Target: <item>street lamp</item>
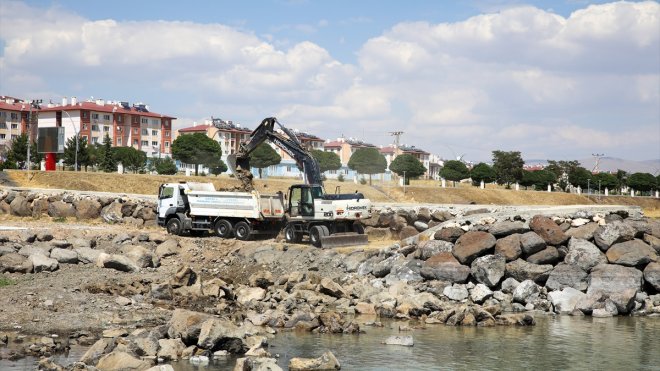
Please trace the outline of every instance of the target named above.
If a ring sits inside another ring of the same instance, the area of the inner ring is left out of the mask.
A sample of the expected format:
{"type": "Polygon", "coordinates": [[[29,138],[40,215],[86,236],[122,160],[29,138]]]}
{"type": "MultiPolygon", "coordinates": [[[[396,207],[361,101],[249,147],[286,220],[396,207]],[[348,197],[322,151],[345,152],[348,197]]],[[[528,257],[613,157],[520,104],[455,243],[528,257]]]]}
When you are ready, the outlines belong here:
{"type": "Polygon", "coordinates": [[[31,162],[30,153],[31,135],[31,127],[30,129],[32,118],[32,109],[34,108],[38,109],[40,108],[39,104],[42,103],[42,100],[31,100],[30,103],[30,108],[28,117],[27,128],[28,133],[27,134],[27,166],[28,176],[29,178],[29,174],[31,162]]]}
{"type": "Polygon", "coordinates": [[[79,171],[78,165],[78,161],[79,141],[79,134],[75,125],[70,115],[67,111],[63,110],[61,111],[66,114],[71,122],[72,125],[76,136],[76,140],[75,159],[75,171],[79,171]]]}
{"type": "Polygon", "coordinates": [[[588,179],[588,195],[590,195],[590,179],[588,179]]]}

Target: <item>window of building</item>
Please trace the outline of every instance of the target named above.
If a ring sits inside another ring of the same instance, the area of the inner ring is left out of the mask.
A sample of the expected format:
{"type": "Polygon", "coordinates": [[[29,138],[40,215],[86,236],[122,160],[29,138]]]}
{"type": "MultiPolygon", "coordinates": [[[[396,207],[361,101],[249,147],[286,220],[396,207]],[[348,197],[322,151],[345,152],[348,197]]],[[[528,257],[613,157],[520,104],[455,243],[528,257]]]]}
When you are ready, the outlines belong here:
{"type": "Polygon", "coordinates": [[[117,126],[119,127],[117,127],[117,132],[121,132],[122,131],[122,127],[117,126]]]}
{"type": "Polygon", "coordinates": [[[87,130],[88,128],[87,124],[83,124],[82,129],[83,130],[87,130]]]}
{"type": "Polygon", "coordinates": [[[152,119],[151,121],[153,125],[159,125],[159,120],[157,119],[152,119]]]}
{"type": "Polygon", "coordinates": [[[82,113],[82,117],[84,118],[88,118],[88,113],[87,111],[83,111],[82,113]]]}
{"type": "Polygon", "coordinates": [[[158,142],[156,141],[152,141],[152,146],[158,146],[158,142]]]}
{"type": "Polygon", "coordinates": [[[138,140],[136,139],[133,140],[133,145],[138,145],[138,140]]]}
{"type": "Polygon", "coordinates": [[[92,137],[92,143],[96,144],[96,143],[100,142],[97,140],[100,138],[96,137],[92,137]]]}
{"type": "Polygon", "coordinates": [[[139,118],[137,116],[133,116],[132,121],[133,123],[137,123],[139,122],[139,118]]]}
{"type": "Polygon", "coordinates": [[[11,135],[11,139],[16,139],[18,136],[19,135],[13,134],[11,135]]]}
{"type": "Polygon", "coordinates": [[[110,116],[109,114],[105,114],[103,117],[103,118],[105,121],[109,121],[110,120],[110,116]]]}
{"type": "Polygon", "coordinates": [[[18,113],[14,112],[10,113],[10,116],[11,120],[17,120],[18,118],[18,113]]]}
{"type": "Polygon", "coordinates": [[[122,115],[118,115],[117,118],[117,122],[121,122],[123,121],[123,117],[122,115]]]}
{"type": "Polygon", "coordinates": [[[97,125],[92,125],[92,131],[99,131],[99,126],[97,125]]]}
{"type": "Polygon", "coordinates": [[[6,123],[0,123],[0,129],[7,129],[7,127],[6,123]]]}
{"type": "Polygon", "coordinates": [[[104,126],[103,129],[104,132],[109,132],[109,126],[104,126]]]}
{"type": "Polygon", "coordinates": [[[138,128],[134,128],[133,130],[133,134],[136,134],[137,136],[138,132],[138,128]]]}
{"type": "Polygon", "coordinates": [[[84,140],[88,140],[88,136],[87,135],[83,135],[82,137],[84,140]]]}
{"type": "Polygon", "coordinates": [[[18,129],[18,124],[11,124],[11,129],[18,129]]]}
{"type": "Polygon", "coordinates": [[[157,130],[152,130],[152,136],[157,136],[158,134],[157,130]]]}
{"type": "Polygon", "coordinates": [[[287,166],[286,168],[286,172],[291,172],[291,166],[287,166]]]}
{"type": "Polygon", "coordinates": [[[4,140],[6,138],[6,134],[0,134],[0,139],[4,140]]]}
{"type": "Polygon", "coordinates": [[[165,131],[165,137],[169,138],[170,136],[170,131],[165,131]]]}
{"type": "Polygon", "coordinates": [[[168,142],[166,142],[164,143],[166,148],[169,148],[169,144],[171,143],[168,142]]]}
{"type": "Polygon", "coordinates": [[[146,129],[142,129],[141,134],[146,136],[147,134],[148,136],[148,130],[146,129]]]}
{"type": "Polygon", "coordinates": [[[117,140],[117,145],[121,145],[122,144],[122,140],[123,139],[119,138],[117,140]]]}
{"type": "Polygon", "coordinates": [[[141,121],[142,124],[148,124],[148,119],[146,118],[142,118],[141,121]]]}
{"type": "Polygon", "coordinates": [[[4,111],[0,111],[0,118],[2,117],[6,117],[6,112],[4,111]]]}
{"type": "Polygon", "coordinates": [[[97,119],[99,118],[99,114],[97,113],[93,113],[92,115],[92,119],[97,119]]]}
{"type": "Polygon", "coordinates": [[[141,141],[141,146],[148,146],[148,141],[141,141]]]}

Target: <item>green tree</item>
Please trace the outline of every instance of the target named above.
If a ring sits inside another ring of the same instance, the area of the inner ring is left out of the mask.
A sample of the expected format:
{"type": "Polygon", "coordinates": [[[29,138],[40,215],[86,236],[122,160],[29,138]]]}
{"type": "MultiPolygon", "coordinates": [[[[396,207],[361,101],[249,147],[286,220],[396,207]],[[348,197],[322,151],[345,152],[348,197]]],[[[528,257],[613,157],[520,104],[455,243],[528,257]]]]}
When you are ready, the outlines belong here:
{"type": "Polygon", "coordinates": [[[269,144],[265,143],[260,143],[249,156],[250,160],[250,166],[258,169],[260,179],[262,176],[262,169],[266,168],[270,166],[279,164],[281,161],[281,157],[269,144]]]}
{"type": "Polygon", "coordinates": [[[538,181],[536,172],[535,171],[531,171],[523,170],[523,174],[522,178],[519,182],[519,184],[527,189],[528,187],[532,186],[538,181]]]}
{"type": "Polygon", "coordinates": [[[137,173],[144,170],[146,165],[147,158],[146,153],[140,150],[136,149],[132,147],[115,147],[113,149],[115,161],[122,164],[125,169],[134,173],[137,173]]]}
{"type": "MultiPolygon", "coordinates": [[[[63,160],[64,164],[71,166],[75,166],[76,154],[76,136],[67,139],[64,150],[63,156],[63,160]]],[[[86,137],[79,137],[78,142],[78,153],[77,158],[78,162],[78,166],[85,166],[85,169],[89,165],[90,157],[89,153],[88,144],[86,137]]]]}
{"type": "Polygon", "coordinates": [[[341,168],[341,162],[339,157],[336,153],[327,151],[317,150],[312,150],[311,155],[315,158],[319,165],[320,171],[323,172],[331,170],[337,170],[341,168]]]}
{"type": "Polygon", "coordinates": [[[454,186],[456,181],[460,181],[469,177],[470,176],[469,171],[465,164],[461,161],[455,160],[449,160],[444,162],[444,166],[440,170],[439,175],[443,178],[449,180],[453,182],[454,186]]]}
{"type": "Polygon", "coordinates": [[[608,173],[602,172],[592,176],[592,180],[594,189],[600,186],[600,189],[603,190],[606,188],[610,190],[614,190],[617,187],[618,181],[615,175],[610,174],[608,173]]]}
{"type": "Polygon", "coordinates": [[[223,162],[221,158],[218,158],[213,161],[207,164],[209,168],[210,173],[217,176],[218,175],[222,173],[227,171],[228,169],[227,165],[223,162]]]}
{"type": "Polygon", "coordinates": [[[375,148],[368,147],[357,149],[351,156],[348,163],[348,167],[360,174],[369,174],[369,184],[371,185],[373,174],[382,174],[387,168],[387,162],[384,156],[375,148]]]}
{"type": "Polygon", "coordinates": [[[571,185],[585,189],[590,185],[592,175],[590,171],[582,167],[577,167],[571,171],[568,176],[568,181],[571,185]]]}
{"type": "Polygon", "coordinates": [[[114,153],[109,135],[106,134],[103,141],[102,150],[102,156],[99,160],[99,168],[104,172],[113,172],[117,171],[117,162],[114,156],[114,153]]]}
{"type": "Polygon", "coordinates": [[[527,188],[531,186],[538,190],[546,190],[548,185],[551,185],[557,181],[555,174],[551,171],[547,170],[543,170],[529,171],[523,170],[523,176],[519,184],[527,188]]]}
{"type": "Polygon", "coordinates": [[[391,171],[395,173],[400,176],[405,176],[405,184],[409,184],[409,179],[415,179],[422,175],[426,173],[427,169],[423,165],[417,158],[412,155],[408,154],[403,154],[396,157],[391,163],[389,167],[391,171]]]}
{"type": "MultiPolygon", "coordinates": [[[[27,133],[23,133],[12,139],[11,144],[11,148],[7,155],[7,162],[15,164],[17,168],[23,168],[26,164],[27,160],[28,140],[27,133]]],[[[42,154],[38,153],[36,143],[33,141],[30,145],[30,161],[33,165],[32,168],[35,168],[43,158],[42,154]]]]}
{"type": "Polygon", "coordinates": [[[173,141],[171,149],[173,158],[187,164],[195,164],[195,175],[198,175],[199,165],[205,165],[214,163],[220,158],[222,153],[220,144],[202,133],[189,134],[181,135],[173,141]]]}
{"type": "Polygon", "coordinates": [[[506,184],[507,188],[510,188],[511,183],[522,180],[524,160],[523,160],[519,151],[508,151],[510,152],[496,150],[492,152],[493,156],[493,169],[495,170],[498,184],[506,184]]]}
{"type": "Polygon", "coordinates": [[[496,175],[495,171],[492,167],[485,163],[480,163],[475,165],[470,172],[470,176],[472,180],[473,185],[477,186],[480,185],[481,181],[485,183],[490,183],[496,180],[496,175]]]}
{"type": "Polygon", "coordinates": [[[628,173],[624,170],[618,169],[615,176],[616,176],[617,180],[617,186],[620,193],[621,189],[627,186],[628,173]]]}
{"type": "Polygon", "coordinates": [[[151,158],[149,165],[149,171],[155,171],[161,175],[173,175],[177,173],[177,169],[176,164],[169,156],[166,156],[162,158],[151,158]]]}
{"type": "Polygon", "coordinates": [[[657,188],[656,178],[652,174],[648,173],[632,173],[628,178],[628,186],[637,191],[647,192],[653,190],[657,188]]]}
{"type": "Polygon", "coordinates": [[[559,181],[559,187],[564,191],[568,190],[569,178],[574,177],[573,173],[580,167],[580,163],[576,160],[567,161],[563,161],[548,160],[548,166],[544,169],[554,173],[556,177],[559,181]]]}

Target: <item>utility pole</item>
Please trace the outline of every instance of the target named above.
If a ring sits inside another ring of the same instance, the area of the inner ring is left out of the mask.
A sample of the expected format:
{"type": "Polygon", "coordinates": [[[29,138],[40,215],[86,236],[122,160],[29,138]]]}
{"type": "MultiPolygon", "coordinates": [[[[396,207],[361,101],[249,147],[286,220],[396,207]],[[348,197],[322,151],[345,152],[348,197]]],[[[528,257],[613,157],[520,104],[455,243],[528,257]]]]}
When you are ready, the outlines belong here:
{"type": "Polygon", "coordinates": [[[393,131],[395,132],[390,132],[388,133],[392,136],[395,136],[395,149],[393,157],[394,160],[398,154],[398,150],[399,148],[400,136],[405,132],[401,131],[393,131]]]}
{"type": "Polygon", "coordinates": [[[595,161],[595,165],[593,169],[592,168],[592,173],[598,173],[600,172],[599,167],[602,157],[604,157],[604,154],[592,153],[593,158],[594,156],[595,161]]]}
{"type": "Polygon", "coordinates": [[[39,103],[42,103],[42,100],[30,100],[30,108],[28,116],[27,129],[27,165],[28,177],[29,179],[29,174],[31,162],[30,154],[31,138],[32,131],[31,124],[32,126],[33,117],[32,112],[33,108],[40,109],[39,103]]]}

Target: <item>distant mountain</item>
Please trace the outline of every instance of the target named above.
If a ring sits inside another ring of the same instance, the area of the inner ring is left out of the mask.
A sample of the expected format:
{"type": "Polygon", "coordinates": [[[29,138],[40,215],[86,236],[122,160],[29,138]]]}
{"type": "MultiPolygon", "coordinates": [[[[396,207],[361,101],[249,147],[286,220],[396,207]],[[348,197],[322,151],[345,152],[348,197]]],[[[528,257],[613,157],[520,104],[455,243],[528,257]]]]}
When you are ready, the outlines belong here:
{"type": "MultiPolygon", "coordinates": [[[[602,157],[599,166],[600,171],[604,171],[615,172],[620,169],[632,173],[639,172],[650,173],[654,175],[660,174],[660,159],[640,161],[634,161],[611,157],[602,157]]],[[[596,162],[594,158],[586,158],[578,160],[582,166],[589,170],[593,170],[596,162]]],[[[537,165],[547,165],[547,160],[537,160],[534,159],[530,160],[526,160],[525,163],[530,166],[537,165]]]]}

